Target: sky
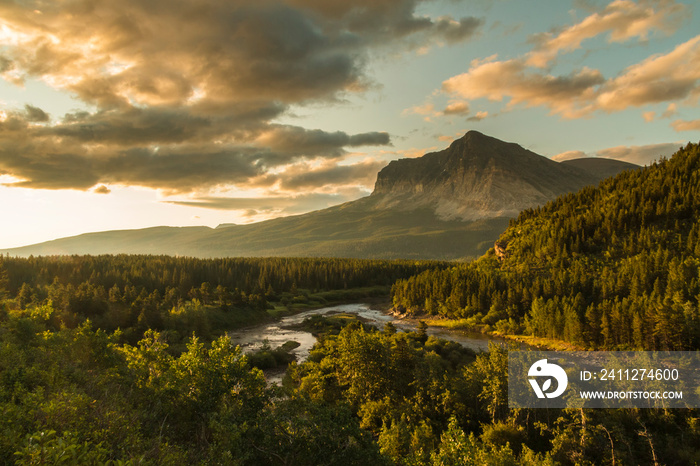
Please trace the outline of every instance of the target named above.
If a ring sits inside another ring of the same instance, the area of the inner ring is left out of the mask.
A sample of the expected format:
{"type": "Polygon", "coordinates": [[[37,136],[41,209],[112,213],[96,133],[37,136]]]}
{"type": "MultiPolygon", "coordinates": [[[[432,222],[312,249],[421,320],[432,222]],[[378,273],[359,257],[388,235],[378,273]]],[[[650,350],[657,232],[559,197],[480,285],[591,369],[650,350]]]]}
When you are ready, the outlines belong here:
{"type": "Polygon", "coordinates": [[[246,223],[315,210],[366,196],[372,191],[377,172],[391,160],[443,149],[469,130],[477,130],[559,161],[579,157],[608,157],[643,165],[674,152],[683,144],[700,141],[700,4],[690,0],[551,0],[430,0],[11,0],[0,2],[0,200],[3,209],[0,248],[14,247],[87,232],[168,225],[183,226],[246,223]]]}

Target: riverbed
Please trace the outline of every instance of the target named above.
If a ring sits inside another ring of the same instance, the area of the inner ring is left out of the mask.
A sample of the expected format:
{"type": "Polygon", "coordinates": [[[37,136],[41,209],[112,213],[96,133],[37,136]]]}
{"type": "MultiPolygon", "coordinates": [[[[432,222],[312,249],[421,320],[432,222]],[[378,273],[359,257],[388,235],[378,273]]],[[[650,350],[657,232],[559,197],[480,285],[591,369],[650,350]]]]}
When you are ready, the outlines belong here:
{"type": "MultiPolygon", "coordinates": [[[[387,322],[391,322],[399,331],[414,331],[418,324],[418,320],[401,319],[372,308],[367,303],[355,303],[327,307],[306,311],[283,318],[279,321],[243,329],[228,333],[232,340],[241,347],[245,353],[259,349],[266,341],[273,349],[291,340],[299,342],[300,346],[290,352],[296,356],[298,362],[304,362],[317,339],[312,334],[303,330],[293,329],[289,327],[303,322],[307,318],[315,315],[354,314],[367,323],[382,329],[387,322]]],[[[477,352],[486,351],[490,341],[506,344],[506,340],[488,335],[475,332],[469,332],[459,329],[451,329],[428,327],[427,334],[456,342],[477,352]]]]}

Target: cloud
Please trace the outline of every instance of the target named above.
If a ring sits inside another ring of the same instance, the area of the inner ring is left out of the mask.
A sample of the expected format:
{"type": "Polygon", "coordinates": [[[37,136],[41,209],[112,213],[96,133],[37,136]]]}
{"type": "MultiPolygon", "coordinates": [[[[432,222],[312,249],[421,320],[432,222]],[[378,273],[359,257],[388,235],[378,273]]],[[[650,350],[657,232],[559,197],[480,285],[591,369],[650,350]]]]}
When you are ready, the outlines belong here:
{"type": "Polygon", "coordinates": [[[405,115],[415,114],[424,116],[426,121],[430,121],[432,117],[440,116],[440,112],[436,111],[433,103],[429,102],[422,105],[414,106],[403,110],[402,114],[405,115]]]}
{"type": "Polygon", "coordinates": [[[618,160],[640,165],[647,165],[661,157],[669,157],[675,153],[680,147],[680,143],[664,143],[638,146],[619,146],[600,150],[592,154],[588,154],[584,152],[575,150],[563,152],[552,157],[552,160],[560,162],[573,159],[591,157],[606,158],[618,160]]]}
{"type": "Polygon", "coordinates": [[[533,37],[532,41],[537,44],[534,50],[528,54],[527,65],[542,68],[546,67],[562,52],[570,52],[580,48],[583,41],[607,33],[609,42],[621,42],[634,38],[641,40],[646,40],[650,32],[657,31],[667,34],[675,32],[684,19],[687,7],[672,1],[642,1],[638,3],[627,0],[615,0],[609,4],[600,12],[593,13],[578,23],[564,28],[556,33],[546,33],[533,37]]]}
{"type": "Polygon", "coordinates": [[[551,158],[553,160],[559,162],[576,159],[588,157],[588,156],[585,152],[574,150],[570,151],[567,151],[556,155],[551,158]]]}
{"type": "Polygon", "coordinates": [[[482,23],[479,19],[442,17],[434,20],[414,13],[419,1],[412,0],[348,3],[343,0],[305,1],[239,1],[213,0],[204,4],[194,1],[168,2],[157,0],[146,3],[136,0],[90,4],[77,0],[71,2],[47,3],[38,6],[41,14],[33,13],[34,5],[23,8],[16,4],[2,4],[0,13],[15,41],[4,54],[3,70],[11,68],[22,80],[32,76],[41,77],[57,87],[71,90],[88,102],[108,108],[133,101],[147,105],[182,105],[199,93],[201,99],[222,109],[227,103],[254,100],[276,101],[287,103],[332,98],[341,92],[363,88],[366,84],[363,68],[368,48],[402,43],[415,36],[420,39],[433,38],[456,42],[470,38],[482,23]]]}
{"type": "Polygon", "coordinates": [[[442,86],[443,92],[460,97],[469,101],[481,98],[497,101],[508,99],[507,107],[513,107],[519,104],[529,107],[546,107],[553,113],[569,119],[587,117],[598,111],[617,112],[630,108],[671,101],[682,101],[694,106],[700,97],[700,35],[676,46],[670,53],[655,55],[629,67],[615,78],[606,79],[600,71],[585,67],[565,75],[552,75],[528,65],[527,59],[523,57],[500,61],[494,56],[472,61],[469,71],[445,80],[442,86]]]}
{"type": "Polygon", "coordinates": [[[453,102],[447,105],[443,111],[443,114],[448,115],[465,115],[470,112],[470,108],[467,102],[460,101],[458,102],[453,102]]]}
{"type": "Polygon", "coordinates": [[[480,121],[488,117],[489,113],[486,111],[478,111],[474,116],[467,118],[467,121],[476,122],[480,121]]]}
{"type": "Polygon", "coordinates": [[[25,105],[25,112],[27,121],[40,123],[44,123],[49,121],[50,119],[49,115],[39,108],[29,105],[25,105]]]}
{"type": "MultiPolygon", "coordinates": [[[[399,158],[416,158],[421,157],[427,153],[434,151],[439,150],[438,146],[433,146],[426,148],[413,148],[404,150],[388,151],[380,151],[380,154],[384,157],[391,157],[392,159],[399,158]]],[[[456,138],[452,138],[450,140],[452,141],[456,138]]],[[[465,133],[460,133],[458,134],[462,135],[465,133]]]]}
{"type": "Polygon", "coordinates": [[[93,190],[94,193],[101,194],[107,194],[111,193],[111,190],[107,187],[105,185],[101,185],[99,186],[93,190]]]}
{"type": "Polygon", "coordinates": [[[94,2],[71,0],[63,2],[0,2],[3,46],[0,55],[0,77],[17,84],[36,78],[83,101],[89,109],[51,118],[43,109],[28,105],[21,111],[6,111],[0,130],[0,172],[22,180],[11,185],[35,188],[86,190],[99,185],[138,185],[171,193],[200,192],[219,186],[250,186],[269,175],[299,188],[342,176],[365,180],[373,164],[327,166],[318,161],[339,162],[354,147],[391,145],[391,136],[380,130],[353,134],[273,124],[293,106],[338,103],[349,93],[363,92],[372,84],[365,71],[370,57],[426,45],[462,42],[476,35],[484,21],[476,18],[428,17],[416,13],[421,0],[356,1],[332,0],[148,1],[94,2]],[[279,178],[285,167],[298,163],[321,163],[327,172],[314,171],[285,180],[279,178]]]}
{"type": "Polygon", "coordinates": [[[619,146],[598,151],[595,155],[599,157],[615,159],[639,165],[647,165],[653,161],[657,160],[661,157],[669,157],[680,149],[680,144],[676,143],[665,143],[663,144],[656,144],[640,146],[619,146]]]}
{"type": "MultiPolygon", "coordinates": [[[[227,138],[222,125],[211,119],[194,119],[190,116],[152,110],[135,109],[131,112],[106,112],[102,114],[72,114],[54,126],[34,126],[27,112],[10,112],[0,124],[0,174],[12,175],[19,180],[10,186],[30,188],[86,190],[101,184],[140,186],[160,189],[167,194],[195,192],[233,185],[241,187],[270,186],[276,183],[291,191],[313,189],[331,184],[371,186],[384,163],[370,160],[352,164],[338,164],[350,154],[344,149],[370,145],[389,145],[390,139],[388,133],[376,132],[353,134],[304,129],[300,127],[268,124],[253,127],[249,132],[258,136],[243,144],[227,138]],[[219,140],[210,140],[218,134],[219,140]]],[[[104,186],[100,186],[94,192],[104,192],[104,186]]]]}
{"type": "Polygon", "coordinates": [[[249,185],[256,188],[275,189],[286,193],[301,192],[317,192],[321,190],[325,192],[353,187],[370,190],[376,181],[377,173],[386,165],[385,161],[367,159],[351,164],[339,163],[340,158],[335,160],[325,160],[319,163],[315,162],[298,162],[281,167],[274,173],[266,173],[252,180],[249,185]]]}
{"type": "Polygon", "coordinates": [[[684,120],[679,119],[672,122],[671,126],[672,126],[674,130],[678,132],[683,131],[691,131],[700,130],[700,120],[690,120],[692,121],[684,120]]]}
{"type": "Polygon", "coordinates": [[[356,190],[342,190],[335,193],[313,193],[297,195],[267,195],[263,197],[199,197],[189,200],[162,201],[165,203],[183,206],[228,211],[237,211],[245,217],[252,221],[259,221],[274,217],[298,214],[314,210],[318,210],[366,196],[368,192],[356,190]]]}
{"type": "MultiPolygon", "coordinates": [[[[401,113],[404,115],[418,114],[424,116],[424,121],[430,122],[435,118],[446,116],[468,116],[471,110],[468,102],[464,101],[459,101],[453,100],[448,103],[442,111],[437,110],[432,102],[428,102],[422,105],[410,107],[406,109],[401,113]]],[[[482,119],[477,116],[467,119],[474,121],[482,119]]],[[[479,112],[477,115],[485,116],[488,112],[479,112]]]]}
{"type": "Polygon", "coordinates": [[[387,163],[383,161],[366,160],[362,162],[350,165],[327,164],[315,169],[309,169],[303,166],[294,167],[286,171],[281,180],[280,188],[287,190],[292,191],[314,189],[319,187],[330,186],[358,185],[368,187],[372,187],[376,180],[377,174],[387,163]]]}
{"type": "MultiPolygon", "coordinates": [[[[226,137],[225,125],[211,119],[194,118],[185,114],[136,109],[131,112],[107,112],[103,114],[71,115],[61,123],[51,126],[33,126],[24,113],[11,113],[0,125],[0,172],[13,175],[24,180],[11,185],[18,187],[50,189],[88,189],[100,183],[150,187],[172,193],[193,191],[234,184],[243,186],[251,184],[269,171],[299,161],[331,160],[335,163],[347,155],[345,148],[369,145],[390,145],[388,133],[373,132],[350,135],[343,132],[328,132],[281,125],[260,125],[246,131],[259,136],[244,143],[226,137]]],[[[347,177],[356,174],[346,169],[347,177]]]]}
{"type": "Polygon", "coordinates": [[[434,27],[437,34],[443,38],[449,43],[454,43],[463,41],[473,36],[483,23],[483,20],[471,17],[463,18],[458,21],[450,17],[444,16],[439,18],[434,24],[434,27]]]}
{"type": "Polygon", "coordinates": [[[554,113],[558,113],[571,118],[576,117],[586,110],[578,107],[595,94],[595,87],[603,84],[605,80],[600,72],[586,67],[564,76],[554,76],[529,69],[524,59],[513,59],[502,61],[495,60],[494,56],[482,61],[474,60],[468,72],[453,77],[443,82],[442,88],[444,92],[462,97],[469,100],[484,98],[494,101],[502,101],[505,97],[509,97],[509,107],[524,103],[527,107],[546,106],[554,113]]]}
{"type": "MultiPolygon", "coordinates": [[[[623,42],[632,39],[647,41],[652,34],[673,34],[688,17],[688,7],[672,0],[615,0],[597,11],[590,5],[591,13],[578,23],[550,32],[531,36],[532,50],[518,57],[500,60],[495,55],[472,61],[467,71],[442,82],[442,92],[469,101],[484,98],[493,101],[505,101],[507,110],[519,105],[527,107],[543,107],[555,114],[567,119],[586,118],[597,112],[618,112],[629,108],[668,102],[673,105],[679,102],[695,107],[700,100],[700,35],[689,39],[668,52],[651,56],[622,70],[617,76],[606,77],[598,70],[586,66],[563,73],[552,73],[553,62],[559,55],[579,49],[586,40],[605,35],[609,43],[623,42]]],[[[670,108],[660,117],[667,118],[674,114],[676,107],[670,108]]],[[[646,112],[644,117],[648,122],[652,113],[646,112]]]]}
{"type": "Polygon", "coordinates": [[[673,103],[672,103],[670,104],[669,104],[666,110],[661,116],[661,118],[671,118],[676,115],[678,114],[677,108],[677,104],[673,103]]]}
{"type": "Polygon", "coordinates": [[[700,96],[700,34],[689,40],[676,46],[674,50],[664,55],[657,55],[650,57],[638,64],[633,65],[627,68],[622,75],[606,82],[599,91],[594,104],[597,109],[608,111],[619,111],[627,108],[669,101],[689,99],[700,96]]]}
{"type": "Polygon", "coordinates": [[[18,187],[53,189],[88,189],[100,183],[146,186],[171,192],[185,192],[230,184],[246,184],[268,170],[300,159],[337,158],[346,154],[344,148],[368,145],[387,145],[391,142],[388,133],[373,132],[350,135],[343,132],[330,132],[262,123],[235,126],[233,130],[229,129],[230,119],[215,117],[195,117],[188,113],[159,108],[131,108],[118,111],[104,111],[91,114],[85,112],[67,115],[61,122],[50,126],[32,126],[33,121],[49,119],[41,109],[28,106],[26,112],[10,112],[0,124],[0,172],[13,175],[23,180],[11,185],[18,187]],[[242,144],[229,135],[237,132],[246,135],[268,134],[261,145],[259,137],[242,144]]]}
{"type": "Polygon", "coordinates": [[[340,131],[331,133],[319,130],[309,130],[299,127],[292,126],[272,125],[255,140],[259,145],[290,154],[310,156],[328,156],[337,157],[344,153],[343,147],[374,146],[390,145],[390,138],[387,132],[373,132],[350,135],[340,131]]]}

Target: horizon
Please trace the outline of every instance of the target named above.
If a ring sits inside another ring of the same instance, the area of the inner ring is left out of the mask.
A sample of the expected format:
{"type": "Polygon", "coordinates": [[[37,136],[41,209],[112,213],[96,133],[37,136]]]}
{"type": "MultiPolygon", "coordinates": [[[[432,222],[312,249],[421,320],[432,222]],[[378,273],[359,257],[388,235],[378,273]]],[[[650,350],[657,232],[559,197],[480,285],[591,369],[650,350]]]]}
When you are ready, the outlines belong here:
{"type": "Polygon", "coordinates": [[[510,142],[557,161],[586,157],[610,158],[643,165],[700,138],[700,67],[699,6],[689,1],[549,1],[533,19],[526,4],[514,0],[473,2],[392,0],[383,5],[287,1],[144,4],[133,2],[87,6],[80,0],[64,4],[0,5],[0,130],[0,191],[7,226],[0,234],[0,248],[8,249],[87,233],[166,226],[179,227],[253,223],[322,209],[370,195],[378,172],[391,160],[438,151],[471,129],[510,142]]]}

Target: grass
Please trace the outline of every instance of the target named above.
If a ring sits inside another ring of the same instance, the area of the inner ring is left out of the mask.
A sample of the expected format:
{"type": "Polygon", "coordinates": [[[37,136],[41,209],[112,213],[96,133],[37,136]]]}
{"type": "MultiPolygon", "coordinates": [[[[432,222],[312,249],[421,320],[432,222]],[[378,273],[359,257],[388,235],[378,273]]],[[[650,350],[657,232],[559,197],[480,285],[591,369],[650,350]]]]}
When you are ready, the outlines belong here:
{"type": "Polygon", "coordinates": [[[499,336],[503,338],[516,341],[548,351],[586,351],[586,349],[582,347],[560,340],[546,338],[526,335],[515,335],[501,334],[494,332],[490,332],[491,334],[499,336]]]}
{"type": "Polygon", "coordinates": [[[473,324],[469,323],[467,319],[449,319],[430,318],[426,319],[418,319],[423,321],[430,326],[451,329],[462,329],[472,331],[481,331],[484,326],[474,326],[473,324]]]}
{"type": "Polygon", "coordinates": [[[515,341],[544,350],[555,351],[587,351],[582,347],[562,340],[526,335],[521,335],[509,334],[489,329],[487,325],[474,325],[468,321],[468,319],[417,318],[432,327],[437,327],[455,330],[456,329],[461,329],[469,331],[479,332],[506,339],[515,341]]]}

